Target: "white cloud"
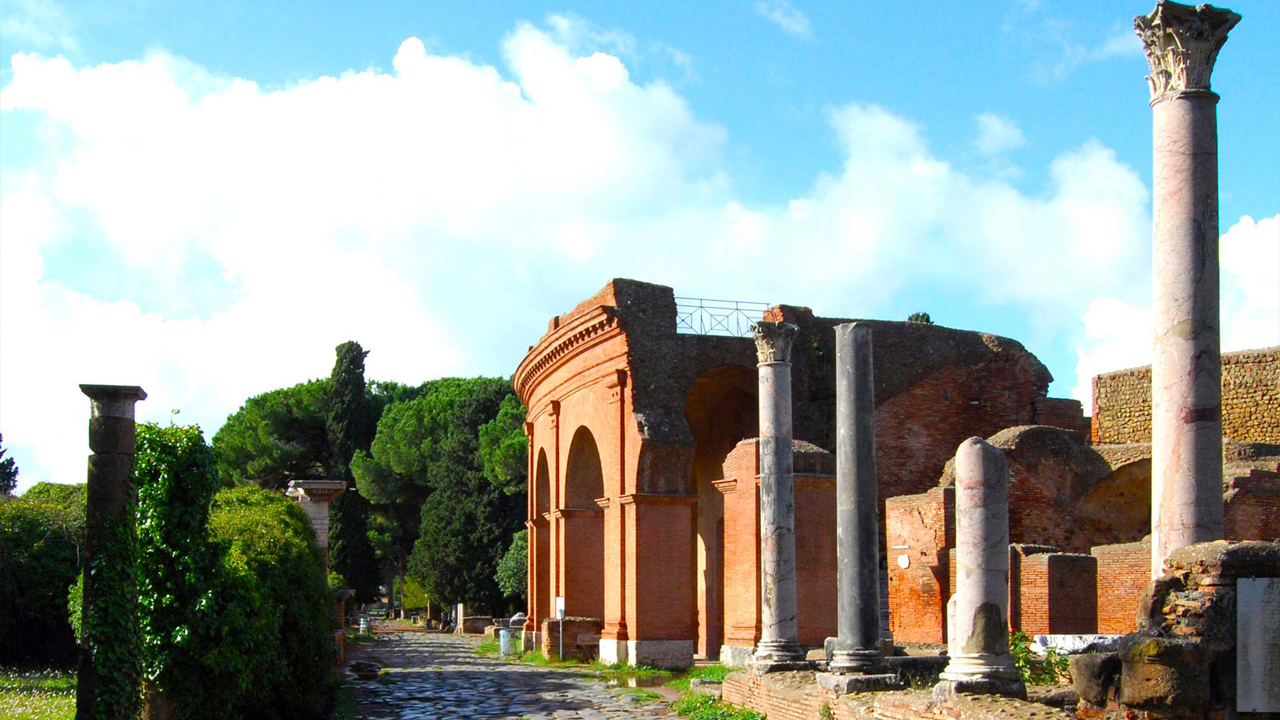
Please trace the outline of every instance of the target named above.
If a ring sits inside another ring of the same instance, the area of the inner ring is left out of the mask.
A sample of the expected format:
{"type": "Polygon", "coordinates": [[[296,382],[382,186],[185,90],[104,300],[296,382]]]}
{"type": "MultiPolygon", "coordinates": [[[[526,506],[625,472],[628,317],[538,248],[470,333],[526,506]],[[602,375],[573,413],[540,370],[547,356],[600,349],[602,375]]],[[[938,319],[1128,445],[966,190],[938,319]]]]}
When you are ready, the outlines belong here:
{"type": "Polygon", "coordinates": [[[791,5],[787,0],[763,0],[754,4],[756,12],[776,25],[789,35],[800,38],[807,38],[811,36],[812,30],[809,18],[800,10],[791,5]]]}
{"type": "Polygon", "coordinates": [[[974,146],[979,153],[985,156],[995,156],[1025,144],[1026,140],[1021,130],[1013,120],[1007,117],[990,113],[982,113],[976,117],[976,121],[978,133],[974,141],[974,146]]]}
{"type": "Polygon", "coordinates": [[[0,34],[10,49],[17,47],[50,51],[75,52],[78,46],[69,21],[62,7],[52,0],[4,0],[0,5],[0,34]]]}
{"type": "MultiPolygon", "coordinates": [[[[1280,214],[1257,222],[1245,215],[1220,238],[1220,317],[1221,347],[1223,352],[1280,345],[1280,214]]],[[[1139,304],[1122,301],[1112,297],[1101,297],[1091,303],[1083,318],[1086,337],[1079,350],[1075,385],[1071,394],[1090,408],[1092,377],[1103,372],[1151,364],[1153,342],[1150,303],[1146,298],[1139,304]]],[[[1149,288],[1150,267],[1145,267],[1141,288],[1149,288]]]]}
{"type": "Polygon", "coordinates": [[[503,68],[428,52],[416,38],[404,41],[387,71],[353,71],[267,91],[249,79],[222,76],[166,53],[91,67],[19,53],[0,99],[3,118],[37,122],[50,160],[0,171],[0,428],[23,469],[23,482],[83,478],[87,403],[75,386],[82,382],[140,383],[152,396],[138,407],[143,419],[166,421],[172,407],[212,432],[249,395],[329,373],[334,345],[354,338],[370,349],[369,376],[415,383],[444,374],[508,374],[554,313],[571,307],[612,277],[633,277],[674,286],[682,294],[803,303],[822,310],[874,316],[905,293],[942,285],[976,302],[1025,316],[1054,338],[1072,332],[1091,300],[1128,286],[1149,268],[1147,193],[1136,173],[1095,140],[1063,153],[1051,163],[1042,190],[1029,195],[1002,181],[965,173],[931,151],[923,128],[883,107],[855,103],[833,109],[828,117],[844,160],[837,173],[819,175],[806,192],[770,205],[737,197],[727,170],[728,140],[722,127],[695,117],[684,98],[663,81],[640,84],[624,59],[599,47],[575,51],[552,30],[521,24],[502,41],[503,68]],[[107,295],[46,261],[90,243],[113,260],[82,272],[129,272],[131,282],[202,307],[194,316],[143,302],[144,294],[107,295]],[[183,274],[199,263],[226,282],[228,291],[211,301],[183,274]]]}

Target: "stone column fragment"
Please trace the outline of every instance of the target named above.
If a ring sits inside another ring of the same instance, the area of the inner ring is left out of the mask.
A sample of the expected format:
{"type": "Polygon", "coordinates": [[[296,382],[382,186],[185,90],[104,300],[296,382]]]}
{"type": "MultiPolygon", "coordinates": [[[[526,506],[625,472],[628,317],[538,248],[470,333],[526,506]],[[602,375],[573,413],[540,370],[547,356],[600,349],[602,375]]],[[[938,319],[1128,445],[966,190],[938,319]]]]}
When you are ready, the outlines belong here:
{"type": "Polygon", "coordinates": [[[753,658],[753,668],[759,672],[807,667],[798,639],[794,523],[794,489],[791,375],[790,353],[798,327],[790,323],[761,321],[752,326],[758,357],[759,407],[761,571],[761,636],[753,658]]]}
{"type": "MultiPolygon", "coordinates": [[[[89,718],[121,709],[99,704],[99,684],[133,684],[131,691],[136,695],[141,670],[136,665],[137,648],[110,647],[109,657],[132,659],[133,667],[99,667],[98,656],[100,640],[87,631],[101,611],[97,607],[134,610],[130,617],[112,617],[113,623],[133,623],[133,630],[125,633],[137,641],[136,582],[131,573],[117,573],[110,565],[125,561],[123,557],[112,557],[122,552],[132,553],[134,547],[120,548],[119,532],[122,524],[128,524],[127,533],[132,536],[133,513],[138,498],[133,481],[136,446],[135,403],[148,397],[142,388],[135,386],[96,385],[82,384],[80,388],[91,400],[88,468],[86,494],[86,537],[81,549],[85,568],[82,601],[82,616],[85,629],[80,639],[77,673],[76,718],[89,718]],[[104,578],[111,578],[116,581],[100,587],[104,578]]],[[[111,690],[117,694],[122,688],[116,687],[111,690]]]]}
{"type": "Polygon", "coordinates": [[[1026,690],[1009,649],[1008,619],[1009,537],[1009,478],[1004,454],[981,438],[973,437],[961,444],[955,456],[956,588],[948,607],[949,662],[935,690],[935,698],[944,699],[957,692],[1011,695],[1025,698],[1026,690]]]}
{"type": "Polygon", "coordinates": [[[322,550],[327,568],[329,559],[329,509],[332,502],[348,488],[344,480],[303,479],[290,481],[286,495],[294,498],[301,503],[316,536],[316,544],[322,550]]]}
{"type": "Polygon", "coordinates": [[[1152,374],[1152,576],[1159,577],[1165,558],[1178,547],[1223,538],[1221,407],[1221,369],[1219,327],[1218,191],[1216,105],[1220,96],[1210,90],[1210,77],[1218,53],[1240,16],[1230,11],[1206,5],[1195,7],[1161,0],[1150,15],[1135,17],[1135,29],[1142,40],[1151,71],[1149,78],[1153,116],[1153,318],[1154,340],[1152,374]]]}

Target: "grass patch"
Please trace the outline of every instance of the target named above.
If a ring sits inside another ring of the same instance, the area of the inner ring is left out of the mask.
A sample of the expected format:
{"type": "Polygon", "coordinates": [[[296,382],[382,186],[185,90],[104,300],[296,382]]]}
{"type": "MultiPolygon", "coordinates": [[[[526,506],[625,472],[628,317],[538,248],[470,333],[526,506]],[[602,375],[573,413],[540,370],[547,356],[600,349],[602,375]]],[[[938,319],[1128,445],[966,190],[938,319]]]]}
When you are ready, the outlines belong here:
{"type": "Polygon", "coordinates": [[[618,695],[632,696],[637,704],[642,704],[661,700],[661,696],[655,692],[641,688],[628,688],[621,691],[618,695]]]}
{"type": "Polygon", "coordinates": [[[497,656],[500,652],[500,645],[498,641],[486,639],[479,644],[476,649],[477,653],[483,656],[497,656]]]}
{"type": "Polygon", "coordinates": [[[709,696],[695,694],[690,692],[686,694],[671,706],[677,714],[690,720],[766,720],[764,715],[753,711],[734,707],[709,696]]]}
{"type": "Polygon", "coordinates": [[[348,646],[353,646],[368,643],[378,642],[378,638],[373,632],[365,633],[355,632],[348,630],[345,633],[345,641],[348,646]]]}
{"type": "Polygon", "coordinates": [[[680,690],[689,690],[691,679],[696,679],[717,682],[722,682],[734,669],[721,664],[694,667],[684,675],[669,682],[665,685],[680,690]]]}
{"type": "Polygon", "coordinates": [[[74,672],[50,670],[43,671],[0,669],[0,717],[12,720],[72,720],[75,715],[75,701],[76,681],[74,672]]]}
{"type": "Polygon", "coordinates": [[[534,651],[524,652],[520,657],[520,661],[531,664],[544,667],[561,668],[581,668],[586,667],[581,662],[571,659],[552,660],[548,658],[539,650],[532,650],[534,651]]]}

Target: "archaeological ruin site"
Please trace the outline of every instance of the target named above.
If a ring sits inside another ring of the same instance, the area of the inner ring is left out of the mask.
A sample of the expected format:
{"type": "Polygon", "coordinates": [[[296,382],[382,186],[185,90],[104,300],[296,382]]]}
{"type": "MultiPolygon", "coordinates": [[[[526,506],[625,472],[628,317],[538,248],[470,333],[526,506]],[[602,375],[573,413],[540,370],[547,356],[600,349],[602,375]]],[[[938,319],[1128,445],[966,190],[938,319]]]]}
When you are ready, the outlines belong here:
{"type": "Polygon", "coordinates": [[[1134,20],[1148,55],[1154,131],[1154,365],[1095,376],[1091,417],[1077,401],[1047,396],[1051,375],[1016,339],[919,323],[825,317],[806,307],[678,299],[672,288],[619,278],[550,322],[514,373],[514,387],[527,408],[529,595],[524,636],[547,652],[596,656],[603,662],[681,667],[708,658],[741,669],[723,682],[723,699],[782,718],[862,716],[863,709],[883,718],[1036,717],[1009,652],[1010,631],[1103,651],[1075,656],[1071,669],[1081,718],[1264,717],[1280,708],[1280,346],[1220,354],[1218,324],[1216,102],[1208,82],[1217,53],[1240,16],[1225,10],[1160,1],[1152,14],[1134,20]],[[932,690],[874,693],[920,683],[923,676],[932,690]],[[906,652],[932,645],[948,654],[906,652]]]}

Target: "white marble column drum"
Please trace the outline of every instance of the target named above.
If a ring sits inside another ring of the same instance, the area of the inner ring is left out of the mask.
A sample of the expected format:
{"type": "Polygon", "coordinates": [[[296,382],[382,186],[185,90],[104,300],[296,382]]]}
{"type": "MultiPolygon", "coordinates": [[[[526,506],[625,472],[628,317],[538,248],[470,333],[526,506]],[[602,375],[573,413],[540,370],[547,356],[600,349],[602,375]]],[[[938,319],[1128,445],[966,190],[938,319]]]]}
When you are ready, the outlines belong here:
{"type": "Polygon", "coordinates": [[[807,667],[798,640],[794,519],[794,484],[791,373],[790,354],[798,328],[790,323],[761,321],[752,326],[758,356],[760,485],[761,638],[753,655],[752,668],[761,672],[807,667]]]}
{"type": "Polygon", "coordinates": [[[1210,77],[1218,53],[1240,16],[1230,11],[1206,5],[1195,7],[1161,0],[1151,14],[1134,19],[1148,59],[1153,123],[1153,238],[1152,489],[1152,577],[1159,577],[1166,557],[1181,546],[1223,538],[1221,403],[1221,368],[1219,330],[1218,187],[1216,108],[1219,96],[1210,89],[1210,77]]]}
{"type": "Polygon", "coordinates": [[[955,455],[956,587],[948,607],[948,663],[935,690],[935,696],[944,699],[957,692],[1011,695],[1025,698],[1026,689],[1009,650],[1008,612],[1009,544],[1009,479],[1004,453],[981,438],[972,437],[962,443],[955,455]]]}

